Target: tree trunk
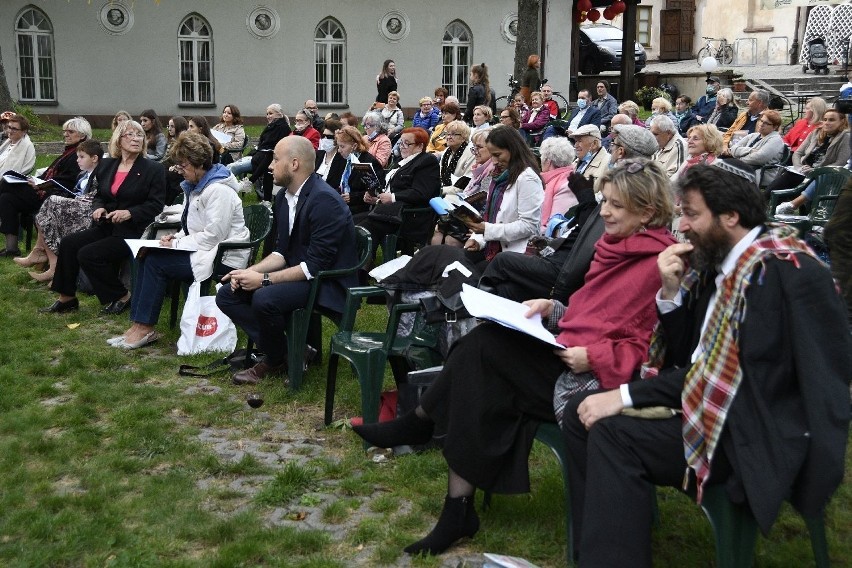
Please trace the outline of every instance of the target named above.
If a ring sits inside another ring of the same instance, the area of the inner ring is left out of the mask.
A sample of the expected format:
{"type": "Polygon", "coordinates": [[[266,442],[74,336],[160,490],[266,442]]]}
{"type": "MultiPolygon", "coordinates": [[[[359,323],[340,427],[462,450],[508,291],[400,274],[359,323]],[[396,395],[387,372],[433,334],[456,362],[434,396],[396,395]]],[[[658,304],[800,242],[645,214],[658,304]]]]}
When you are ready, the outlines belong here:
{"type": "Polygon", "coordinates": [[[0,54],[0,112],[13,109],[13,105],[14,101],[12,99],[6,78],[5,71],[2,60],[2,54],[0,54]]]}
{"type": "Polygon", "coordinates": [[[528,57],[533,54],[540,54],[539,33],[541,0],[518,0],[518,27],[515,53],[514,76],[519,80],[527,68],[528,57]]]}

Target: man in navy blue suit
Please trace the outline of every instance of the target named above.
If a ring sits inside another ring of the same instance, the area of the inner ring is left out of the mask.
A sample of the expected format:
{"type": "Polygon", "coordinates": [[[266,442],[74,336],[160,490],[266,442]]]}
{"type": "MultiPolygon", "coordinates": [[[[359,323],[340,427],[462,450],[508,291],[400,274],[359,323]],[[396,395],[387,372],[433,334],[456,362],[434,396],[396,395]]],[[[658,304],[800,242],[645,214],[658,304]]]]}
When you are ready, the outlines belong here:
{"type": "MultiPolygon", "coordinates": [[[[287,190],[277,194],[275,209],[278,231],[276,249],[256,264],[245,269],[232,271],[222,279],[231,285],[221,287],[217,296],[217,306],[244,330],[266,355],[263,361],[232,376],[235,384],[255,384],[267,376],[279,375],[286,371],[286,323],[291,312],[306,305],[311,285],[310,281],[319,271],[350,267],[356,263],[356,244],[355,229],[349,208],[339,194],[314,173],[315,151],[310,142],[301,136],[284,137],[276,144],[270,169],[276,184],[287,190]]],[[[329,280],[321,286],[316,300],[320,305],[333,311],[342,312],[347,288],[357,284],[355,276],[329,280]]]]}

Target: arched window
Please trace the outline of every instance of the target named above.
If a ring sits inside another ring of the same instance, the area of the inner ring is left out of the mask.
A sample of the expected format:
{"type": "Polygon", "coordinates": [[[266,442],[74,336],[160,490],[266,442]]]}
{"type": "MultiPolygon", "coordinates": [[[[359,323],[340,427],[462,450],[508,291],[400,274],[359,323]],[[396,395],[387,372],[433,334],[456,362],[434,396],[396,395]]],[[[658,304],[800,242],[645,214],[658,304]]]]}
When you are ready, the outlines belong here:
{"type": "Polygon", "coordinates": [[[46,15],[38,9],[33,7],[27,7],[19,16],[16,21],[15,31],[18,54],[20,99],[28,101],[56,101],[55,70],[53,39],[53,28],[46,15]]]}
{"type": "Polygon", "coordinates": [[[213,103],[213,74],[212,51],[212,36],[209,24],[199,15],[191,14],[181,22],[178,33],[180,77],[180,102],[192,104],[208,104],[213,103]]]}
{"type": "Polygon", "coordinates": [[[318,104],[344,104],[346,96],[346,35],[341,25],[335,19],[327,18],[316,27],[314,42],[315,50],[315,99],[318,104]]]}
{"type": "Polygon", "coordinates": [[[448,90],[449,94],[457,97],[462,105],[466,104],[469,81],[469,75],[472,41],[472,35],[469,28],[461,21],[455,20],[446,27],[442,44],[442,86],[448,90]]]}

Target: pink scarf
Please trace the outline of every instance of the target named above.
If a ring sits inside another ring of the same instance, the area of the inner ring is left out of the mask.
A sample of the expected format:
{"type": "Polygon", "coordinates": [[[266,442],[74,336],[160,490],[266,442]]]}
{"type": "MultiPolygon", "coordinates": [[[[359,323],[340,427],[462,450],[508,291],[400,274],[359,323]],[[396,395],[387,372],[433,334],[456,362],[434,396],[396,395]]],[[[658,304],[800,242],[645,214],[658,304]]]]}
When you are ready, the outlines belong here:
{"type": "Polygon", "coordinates": [[[578,199],[568,186],[568,179],[575,169],[570,165],[540,173],[545,184],[545,190],[544,199],[541,208],[541,218],[542,232],[546,229],[548,221],[553,214],[560,213],[564,213],[569,209],[578,203],[578,199]]]}

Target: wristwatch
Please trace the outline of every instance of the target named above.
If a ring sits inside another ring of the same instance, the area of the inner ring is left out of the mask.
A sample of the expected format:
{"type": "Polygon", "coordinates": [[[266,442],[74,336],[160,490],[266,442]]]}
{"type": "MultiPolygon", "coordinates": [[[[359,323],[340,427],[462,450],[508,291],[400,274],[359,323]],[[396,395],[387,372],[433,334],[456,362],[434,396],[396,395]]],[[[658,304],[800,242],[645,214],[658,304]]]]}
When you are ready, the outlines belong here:
{"type": "Polygon", "coordinates": [[[268,272],[263,274],[262,285],[264,287],[269,286],[271,283],[268,272]]]}

